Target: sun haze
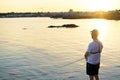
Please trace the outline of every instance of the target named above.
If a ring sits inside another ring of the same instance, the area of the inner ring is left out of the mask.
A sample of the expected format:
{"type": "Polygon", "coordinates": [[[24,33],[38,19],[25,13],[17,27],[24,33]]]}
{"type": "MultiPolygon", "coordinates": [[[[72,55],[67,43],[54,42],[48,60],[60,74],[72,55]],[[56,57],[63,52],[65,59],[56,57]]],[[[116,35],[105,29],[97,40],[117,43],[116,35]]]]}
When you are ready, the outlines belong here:
{"type": "Polygon", "coordinates": [[[93,11],[100,10],[107,11],[112,9],[114,5],[114,1],[112,0],[89,0],[88,5],[88,7],[91,8],[89,9],[93,11]]]}
{"type": "Polygon", "coordinates": [[[0,12],[37,12],[42,11],[44,12],[49,11],[53,12],[53,11],[57,12],[62,11],[69,11],[67,10],[72,9],[76,11],[89,11],[104,10],[106,11],[109,10],[119,9],[120,7],[119,2],[120,4],[120,0],[0,0],[0,12]]]}

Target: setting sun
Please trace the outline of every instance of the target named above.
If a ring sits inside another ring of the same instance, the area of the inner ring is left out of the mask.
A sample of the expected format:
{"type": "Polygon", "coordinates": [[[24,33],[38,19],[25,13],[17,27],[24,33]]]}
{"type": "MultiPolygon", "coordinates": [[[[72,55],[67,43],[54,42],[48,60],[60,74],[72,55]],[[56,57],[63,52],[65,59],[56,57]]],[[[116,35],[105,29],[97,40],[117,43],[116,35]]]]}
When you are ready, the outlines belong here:
{"type": "Polygon", "coordinates": [[[120,4],[120,0],[0,0],[0,12],[34,12],[43,11],[41,12],[56,11],[54,12],[59,11],[57,12],[62,11],[68,11],[69,9],[73,9],[75,11],[96,11],[101,10],[106,11],[110,10],[119,9],[120,7],[119,2],[120,4]]]}
{"type": "Polygon", "coordinates": [[[92,11],[101,10],[106,11],[110,10],[113,6],[113,2],[109,0],[90,0],[89,5],[88,5],[92,11]]]}

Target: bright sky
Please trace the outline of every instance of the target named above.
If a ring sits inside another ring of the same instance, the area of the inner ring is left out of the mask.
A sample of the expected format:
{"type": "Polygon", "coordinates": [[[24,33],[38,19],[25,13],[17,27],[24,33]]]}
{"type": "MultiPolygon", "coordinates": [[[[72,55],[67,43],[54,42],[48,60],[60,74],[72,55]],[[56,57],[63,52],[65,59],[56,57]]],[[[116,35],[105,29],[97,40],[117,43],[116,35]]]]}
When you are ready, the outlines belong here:
{"type": "Polygon", "coordinates": [[[63,11],[68,11],[69,9],[73,9],[75,11],[88,11],[103,10],[109,10],[120,9],[120,0],[0,0],[0,12],[39,12],[44,11],[42,12],[51,11],[49,12],[53,11],[51,12],[56,11],[54,12],[58,11],[56,12],[63,11]]]}

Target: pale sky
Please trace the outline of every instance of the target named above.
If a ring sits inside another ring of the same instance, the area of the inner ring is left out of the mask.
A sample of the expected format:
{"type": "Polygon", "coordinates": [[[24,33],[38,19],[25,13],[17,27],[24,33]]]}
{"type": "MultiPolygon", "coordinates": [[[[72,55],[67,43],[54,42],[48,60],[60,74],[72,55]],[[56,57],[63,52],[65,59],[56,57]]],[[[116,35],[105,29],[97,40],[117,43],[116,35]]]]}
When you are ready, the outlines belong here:
{"type": "Polygon", "coordinates": [[[103,10],[111,10],[120,9],[120,0],[0,0],[0,12],[42,12],[40,11],[46,12],[50,11],[51,12],[68,11],[69,9],[73,9],[75,11],[88,11],[103,10]]]}

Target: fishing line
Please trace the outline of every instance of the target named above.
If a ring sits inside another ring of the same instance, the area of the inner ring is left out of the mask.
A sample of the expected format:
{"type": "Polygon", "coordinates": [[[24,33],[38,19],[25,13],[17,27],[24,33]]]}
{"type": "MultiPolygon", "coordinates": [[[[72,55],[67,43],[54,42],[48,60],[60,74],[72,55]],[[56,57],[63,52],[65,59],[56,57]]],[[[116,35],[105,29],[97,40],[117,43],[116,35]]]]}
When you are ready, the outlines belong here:
{"type": "Polygon", "coordinates": [[[82,59],[79,59],[75,61],[69,63],[61,66],[59,68],[65,67],[75,63],[79,61],[85,60],[83,59],[85,58],[80,58],[82,59]]]}

